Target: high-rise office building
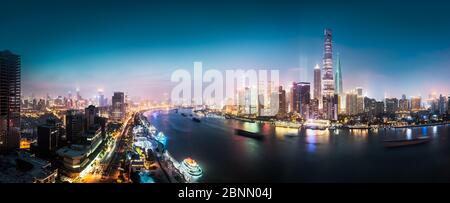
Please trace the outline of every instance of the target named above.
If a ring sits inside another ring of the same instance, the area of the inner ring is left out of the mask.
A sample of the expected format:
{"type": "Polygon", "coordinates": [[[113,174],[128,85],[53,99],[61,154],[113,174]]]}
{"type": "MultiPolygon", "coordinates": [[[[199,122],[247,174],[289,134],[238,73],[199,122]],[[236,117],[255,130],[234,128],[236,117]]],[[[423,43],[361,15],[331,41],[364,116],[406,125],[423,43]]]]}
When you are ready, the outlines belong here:
{"type": "Polygon", "coordinates": [[[86,131],[88,129],[95,124],[95,119],[98,115],[98,110],[95,106],[91,105],[89,107],[85,108],[85,127],[86,131]]]}
{"type": "Polygon", "coordinates": [[[37,130],[38,138],[37,140],[39,152],[43,154],[49,155],[51,153],[56,151],[58,147],[59,140],[60,134],[59,128],[58,126],[47,123],[48,124],[38,126],[37,130]]]}
{"type": "Polygon", "coordinates": [[[382,101],[376,101],[375,104],[375,110],[374,115],[377,116],[381,116],[384,112],[385,107],[384,106],[384,102],[382,101]]]}
{"type": "Polygon", "coordinates": [[[121,122],[125,117],[126,111],[125,100],[125,96],[123,92],[114,92],[114,94],[112,97],[112,111],[111,116],[112,120],[119,122],[121,122]]]}
{"type": "Polygon", "coordinates": [[[407,98],[406,99],[406,95],[402,95],[402,97],[399,101],[399,111],[406,112],[410,110],[409,106],[409,102],[407,98]]]}
{"type": "Polygon", "coordinates": [[[286,104],[287,102],[286,107],[287,108],[286,112],[292,112],[292,88],[291,86],[288,90],[286,87],[286,104]]]}
{"type": "Polygon", "coordinates": [[[421,108],[421,97],[411,97],[411,110],[414,111],[419,111],[421,108]]]}
{"type": "Polygon", "coordinates": [[[427,100],[427,104],[430,105],[430,112],[433,113],[439,113],[439,109],[438,109],[439,107],[438,102],[439,104],[439,99],[435,98],[430,98],[427,100]]]}
{"type": "Polygon", "coordinates": [[[321,82],[321,70],[318,64],[316,64],[316,66],[314,68],[314,98],[319,100],[320,101],[322,96],[321,93],[322,89],[321,82]]]}
{"type": "Polygon", "coordinates": [[[324,95],[322,100],[323,106],[322,104],[323,116],[324,119],[333,120],[337,120],[338,118],[338,102],[339,98],[337,94],[333,94],[329,95],[324,95]]]}
{"type": "Polygon", "coordinates": [[[19,55],[14,54],[9,51],[0,51],[0,151],[6,151],[19,148],[20,138],[20,109],[21,101],[20,97],[21,93],[21,82],[20,77],[21,73],[21,59],[19,55]]]}
{"type": "Polygon", "coordinates": [[[310,83],[308,82],[297,82],[299,83],[294,82],[292,88],[292,97],[293,111],[297,112],[298,113],[304,118],[309,118],[309,114],[310,94],[310,83]]]}
{"type": "Polygon", "coordinates": [[[244,90],[244,110],[245,114],[251,115],[252,114],[257,114],[258,102],[257,88],[255,87],[246,87],[244,90]]]}
{"type": "Polygon", "coordinates": [[[98,93],[98,105],[99,107],[103,107],[107,106],[107,99],[104,95],[103,91],[101,90],[99,90],[98,93]]]}
{"type": "Polygon", "coordinates": [[[238,101],[238,112],[239,114],[248,115],[257,114],[262,112],[258,112],[260,108],[257,107],[260,103],[264,103],[263,97],[262,95],[258,95],[258,91],[256,87],[246,87],[244,88],[238,89],[238,93],[237,97],[238,101]],[[262,101],[258,102],[258,100],[262,101]]]}
{"type": "Polygon", "coordinates": [[[238,107],[237,110],[238,114],[242,114],[244,113],[245,101],[245,88],[239,88],[237,89],[236,102],[238,107]]]}
{"type": "Polygon", "coordinates": [[[357,113],[360,114],[364,112],[364,97],[359,95],[357,95],[357,113]]]}
{"type": "Polygon", "coordinates": [[[83,126],[83,114],[82,114],[76,110],[68,110],[66,114],[66,137],[67,141],[71,144],[77,144],[81,142],[81,138],[83,134],[84,131],[83,126]]]}
{"type": "Polygon", "coordinates": [[[318,119],[320,115],[319,112],[319,99],[313,98],[312,100],[311,98],[310,105],[310,118],[317,119],[318,119]]]}
{"type": "Polygon", "coordinates": [[[377,101],[375,99],[367,97],[364,97],[364,113],[370,118],[374,118],[372,117],[376,116],[376,105],[377,101]]]}
{"type": "Polygon", "coordinates": [[[286,116],[287,105],[286,100],[286,92],[283,88],[282,86],[279,86],[278,96],[279,96],[278,100],[279,103],[278,116],[283,118],[284,117],[286,116]]]}
{"type": "Polygon", "coordinates": [[[399,103],[397,98],[387,98],[386,97],[385,102],[386,113],[390,114],[394,114],[398,111],[399,105],[398,105],[399,103]]]}
{"type": "Polygon", "coordinates": [[[439,96],[438,105],[438,111],[439,115],[441,115],[445,114],[445,97],[441,95],[439,96]]]}
{"type": "Polygon", "coordinates": [[[357,108],[357,94],[353,92],[350,92],[346,94],[346,113],[349,115],[356,115],[358,113],[357,108]]]}

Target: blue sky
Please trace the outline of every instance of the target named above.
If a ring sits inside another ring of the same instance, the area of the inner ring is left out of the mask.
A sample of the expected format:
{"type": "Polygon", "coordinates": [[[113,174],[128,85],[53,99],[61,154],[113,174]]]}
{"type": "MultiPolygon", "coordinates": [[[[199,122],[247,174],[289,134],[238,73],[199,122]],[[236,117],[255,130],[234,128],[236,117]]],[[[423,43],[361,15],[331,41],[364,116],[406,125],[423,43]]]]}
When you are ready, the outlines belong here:
{"type": "Polygon", "coordinates": [[[321,62],[323,50],[323,28],[332,28],[334,35],[334,52],[340,52],[345,91],[361,85],[371,97],[382,98],[386,95],[400,97],[401,93],[426,96],[432,92],[449,94],[450,80],[446,79],[450,74],[450,21],[449,4],[444,1],[416,1],[412,2],[368,1],[363,2],[353,1],[208,1],[124,1],[81,0],[53,1],[45,0],[38,2],[26,0],[12,1],[1,0],[0,21],[2,28],[0,34],[0,49],[9,49],[22,56],[23,95],[61,95],[79,88],[84,95],[91,96],[101,87],[109,95],[116,90],[128,92],[132,96],[154,99],[160,98],[165,93],[169,93],[173,85],[169,82],[172,71],[178,68],[193,70],[193,61],[202,61],[205,69],[211,68],[220,69],[251,68],[280,69],[281,79],[285,83],[302,80],[311,80],[314,65],[321,62]]]}

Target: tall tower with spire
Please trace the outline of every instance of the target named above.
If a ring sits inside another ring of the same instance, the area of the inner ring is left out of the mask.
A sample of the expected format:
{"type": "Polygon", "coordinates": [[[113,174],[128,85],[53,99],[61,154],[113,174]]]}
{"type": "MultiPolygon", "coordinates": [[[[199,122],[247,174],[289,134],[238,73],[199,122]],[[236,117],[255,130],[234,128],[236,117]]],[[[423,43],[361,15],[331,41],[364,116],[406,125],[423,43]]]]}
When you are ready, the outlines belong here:
{"type": "Polygon", "coordinates": [[[335,72],[335,93],[342,96],[343,92],[342,78],[341,63],[339,53],[337,55],[337,60],[335,72]]]}
{"type": "Polygon", "coordinates": [[[325,29],[324,34],[324,46],[323,69],[323,76],[322,80],[323,84],[323,92],[322,90],[323,95],[332,95],[335,93],[333,71],[333,59],[332,54],[333,56],[332,43],[332,33],[331,29],[325,29]]]}
{"type": "Polygon", "coordinates": [[[333,60],[332,37],[332,33],[331,29],[325,29],[324,34],[324,51],[323,64],[322,91],[323,99],[322,97],[323,109],[323,114],[322,118],[332,120],[337,120],[338,110],[338,96],[335,92],[335,86],[333,66],[333,60]]]}

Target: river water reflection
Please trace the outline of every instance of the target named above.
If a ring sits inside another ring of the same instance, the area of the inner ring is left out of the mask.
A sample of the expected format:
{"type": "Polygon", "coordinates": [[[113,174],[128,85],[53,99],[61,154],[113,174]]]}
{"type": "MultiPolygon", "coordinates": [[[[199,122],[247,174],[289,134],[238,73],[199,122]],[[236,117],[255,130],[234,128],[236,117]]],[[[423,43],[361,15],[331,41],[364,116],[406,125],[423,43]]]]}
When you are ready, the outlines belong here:
{"type": "Polygon", "coordinates": [[[333,131],[323,130],[300,130],[275,127],[269,124],[244,122],[230,119],[212,118],[201,118],[201,123],[193,122],[188,114],[184,116],[173,112],[161,112],[154,114],[147,114],[149,120],[158,130],[163,131],[168,138],[167,145],[172,156],[180,161],[187,157],[192,157],[200,164],[204,171],[204,175],[199,182],[435,182],[450,182],[450,156],[449,125],[385,130],[337,130],[333,131]],[[426,144],[393,149],[384,148],[383,140],[387,139],[420,137],[421,136],[432,136],[432,141],[426,144]],[[264,141],[235,135],[234,128],[258,132],[265,136],[264,141]]]}

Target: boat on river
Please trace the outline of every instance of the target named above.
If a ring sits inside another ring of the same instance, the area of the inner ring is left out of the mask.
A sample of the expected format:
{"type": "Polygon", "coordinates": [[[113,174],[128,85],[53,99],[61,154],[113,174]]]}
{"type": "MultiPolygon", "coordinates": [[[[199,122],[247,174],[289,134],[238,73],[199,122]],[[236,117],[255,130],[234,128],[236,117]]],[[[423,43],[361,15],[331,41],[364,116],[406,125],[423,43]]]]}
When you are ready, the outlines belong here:
{"type": "Polygon", "coordinates": [[[184,159],[182,163],[181,164],[181,170],[188,174],[189,175],[194,177],[198,177],[202,176],[203,172],[201,168],[194,159],[193,159],[189,157],[185,159],[184,159]]]}
{"type": "Polygon", "coordinates": [[[288,128],[298,129],[302,126],[300,125],[302,124],[294,122],[280,121],[275,121],[274,123],[275,127],[288,128]]]}
{"type": "Polygon", "coordinates": [[[241,136],[247,137],[260,140],[264,139],[264,136],[261,134],[257,133],[244,130],[240,129],[235,129],[235,134],[241,136]]]}
{"type": "Polygon", "coordinates": [[[428,136],[423,136],[425,137],[419,137],[411,139],[402,139],[384,140],[383,142],[384,146],[388,148],[396,147],[400,147],[414,145],[427,143],[432,139],[428,136]]]}

